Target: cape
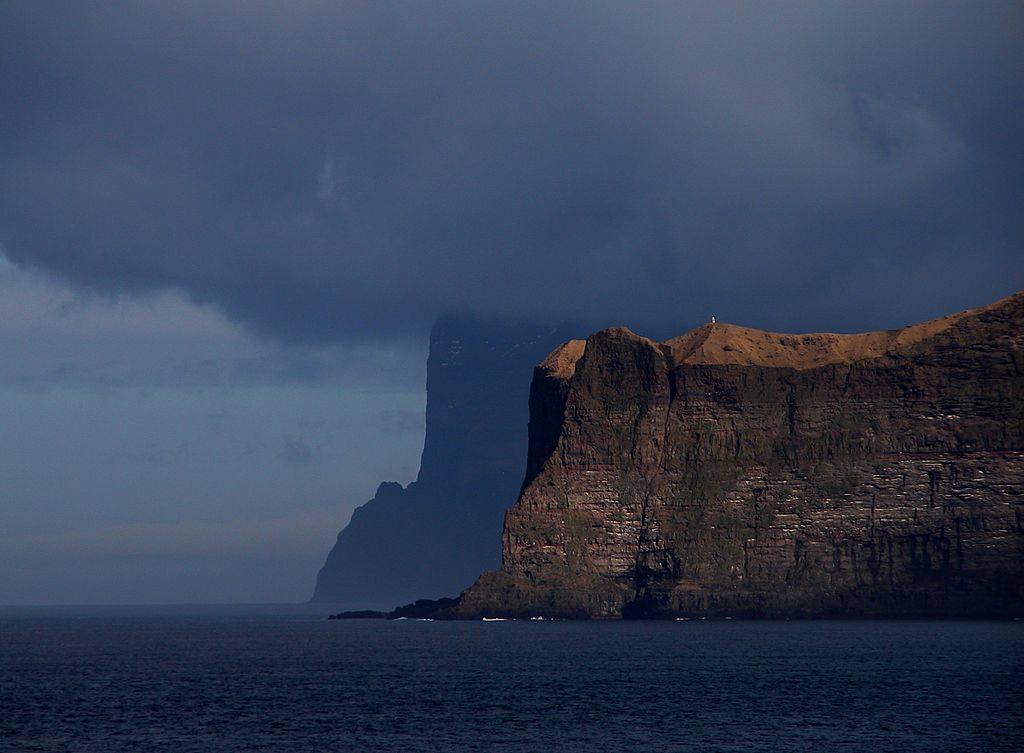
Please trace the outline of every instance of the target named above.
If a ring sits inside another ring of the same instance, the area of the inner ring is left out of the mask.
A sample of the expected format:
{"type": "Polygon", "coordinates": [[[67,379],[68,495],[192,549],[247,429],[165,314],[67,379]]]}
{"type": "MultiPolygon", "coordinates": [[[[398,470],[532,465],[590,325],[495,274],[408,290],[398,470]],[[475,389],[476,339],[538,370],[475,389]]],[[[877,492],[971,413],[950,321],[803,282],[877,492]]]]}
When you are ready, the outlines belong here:
{"type": "Polygon", "coordinates": [[[452,610],[453,616],[558,617],[1000,617],[1024,615],[1024,292],[992,304],[903,329],[861,334],[781,334],[712,322],[666,342],[655,342],[618,327],[562,344],[536,368],[531,388],[527,470],[519,498],[504,517],[501,568],[483,574],[452,610]]]}

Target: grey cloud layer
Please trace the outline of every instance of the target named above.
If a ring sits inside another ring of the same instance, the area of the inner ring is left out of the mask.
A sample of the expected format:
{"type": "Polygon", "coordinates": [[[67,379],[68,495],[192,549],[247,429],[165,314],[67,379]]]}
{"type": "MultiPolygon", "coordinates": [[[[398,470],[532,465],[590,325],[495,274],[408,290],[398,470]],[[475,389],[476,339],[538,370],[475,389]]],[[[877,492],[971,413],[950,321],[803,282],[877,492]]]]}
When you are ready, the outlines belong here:
{"type": "Polygon", "coordinates": [[[734,321],[778,327],[884,327],[982,302],[1024,286],[1020,261],[1024,52],[1022,11],[1013,3],[791,5],[711,4],[261,4],[48,4],[21,2],[0,9],[0,161],[0,242],[10,258],[104,290],[176,287],[272,334],[313,342],[421,332],[439,312],[454,309],[620,322],[670,333],[711,311],[734,321]]]}
{"type": "Polygon", "coordinates": [[[379,392],[422,387],[427,344],[400,340],[385,344],[363,342],[318,348],[297,347],[252,336],[208,307],[197,307],[173,292],[141,297],[81,294],[36,274],[18,269],[0,259],[0,387],[88,386],[93,388],[187,386],[198,389],[220,385],[277,387],[342,383],[349,389],[372,389],[379,392]]]}

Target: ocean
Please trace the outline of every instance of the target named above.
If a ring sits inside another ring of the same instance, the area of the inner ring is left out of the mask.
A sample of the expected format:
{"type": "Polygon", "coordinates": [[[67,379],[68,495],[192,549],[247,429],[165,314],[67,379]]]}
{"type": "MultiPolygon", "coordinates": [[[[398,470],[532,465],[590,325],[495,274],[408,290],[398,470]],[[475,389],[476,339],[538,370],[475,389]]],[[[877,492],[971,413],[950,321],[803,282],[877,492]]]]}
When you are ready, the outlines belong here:
{"type": "Polygon", "coordinates": [[[1024,752],[1024,622],[842,622],[824,621],[508,622],[328,621],[308,608],[244,607],[15,608],[0,608],[0,751],[194,752],[268,751],[440,752],[445,751],[701,751],[887,751],[1024,752]]]}

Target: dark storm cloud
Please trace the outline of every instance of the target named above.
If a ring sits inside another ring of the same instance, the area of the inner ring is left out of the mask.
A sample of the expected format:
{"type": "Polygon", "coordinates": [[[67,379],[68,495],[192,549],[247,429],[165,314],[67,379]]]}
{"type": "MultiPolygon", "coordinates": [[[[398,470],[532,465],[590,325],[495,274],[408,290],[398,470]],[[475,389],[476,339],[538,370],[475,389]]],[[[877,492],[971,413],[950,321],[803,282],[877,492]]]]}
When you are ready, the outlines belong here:
{"type": "Polygon", "coordinates": [[[1022,286],[1021,244],[1023,13],[1015,3],[684,4],[76,3],[13,2],[0,8],[0,242],[7,257],[92,287],[128,291],[173,286],[267,332],[311,342],[423,331],[437,314],[448,309],[583,318],[599,323],[624,322],[666,335],[707,315],[769,327],[882,327],[983,302],[1022,286]]]}
{"type": "Polygon", "coordinates": [[[74,290],[32,272],[20,270],[0,258],[0,388],[39,389],[51,386],[86,386],[100,390],[130,387],[188,387],[198,389],[220,386],[293,388],[342,383],[349,389],[370,389],[381,392],[422,386],[427,343],[397,339],[385,344],[358,342],[343,346],[308,347],[252,336],[209,307],[197,307],[174,292],[139,297],[99,295],[74,290]]]}

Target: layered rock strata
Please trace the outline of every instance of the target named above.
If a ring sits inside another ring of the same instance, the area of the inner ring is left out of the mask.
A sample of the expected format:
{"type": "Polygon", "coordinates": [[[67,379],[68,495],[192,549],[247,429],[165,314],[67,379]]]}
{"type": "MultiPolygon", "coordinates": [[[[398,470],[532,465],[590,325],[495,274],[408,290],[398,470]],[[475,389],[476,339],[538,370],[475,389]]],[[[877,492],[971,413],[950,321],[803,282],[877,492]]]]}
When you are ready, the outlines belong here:
{"type": "Polygon", "coordinates": [[[624,329],[608,329],[559,347],[536,369],[531,390],[527,475],[518,500],[505,516],[502,569],[486,573],[462,597],[455,614],[553,617],[714,616],[998,617],[1024,614],[1024,293],[991,305],[901,330],[856,335],[768,333],[727,324],[709,324],[667,342],[654,342],[624,329]]]}

